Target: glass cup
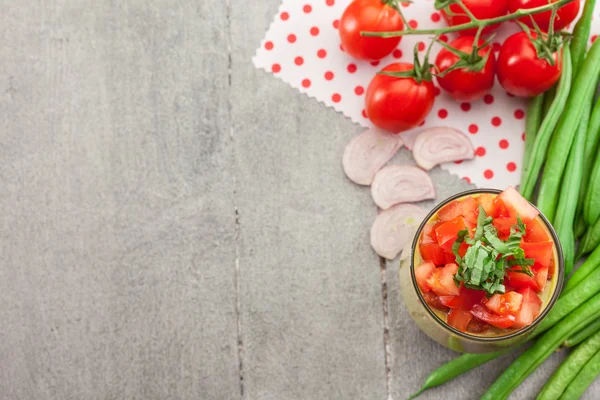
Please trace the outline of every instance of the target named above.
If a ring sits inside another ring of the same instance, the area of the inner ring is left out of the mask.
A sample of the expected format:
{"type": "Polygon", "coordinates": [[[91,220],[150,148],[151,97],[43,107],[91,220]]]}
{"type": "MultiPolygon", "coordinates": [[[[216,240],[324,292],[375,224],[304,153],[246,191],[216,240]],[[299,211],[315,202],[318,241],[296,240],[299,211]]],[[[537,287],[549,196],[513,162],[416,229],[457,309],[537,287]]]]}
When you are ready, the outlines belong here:
{"type": "Polygon", "coordinates": [[[400,290],[406,306],[412,318],[423,332],[440,344],[453,350],[468,353],[486,353],[493,352],[517,345],[525,341],[528,337],[548,314],[558,298],[562,289],[564,277],[564,259],[557,234],[547,219],[541,214],[537,217],[544,227],[554,244],[553,248],[555,264],[555,272],[547,285],[551,291],[543,300],[541,313],[530,325],[521,329],[503,330],[498,336],[482,335],[461,332],[446,323],[443,312],[431,308],[425,301],[417,284],[414,271],[414,267],[422,262],[419,251],[419,241],[425,226],[443,207],[452,201],[479,194],[498,194],[502,191],[491,189],[475,189],[456,194],[437,205],[427,216],[417,230],[412,246],[410,256],[401,261],[399,274],[400,282],[400,290]]]}

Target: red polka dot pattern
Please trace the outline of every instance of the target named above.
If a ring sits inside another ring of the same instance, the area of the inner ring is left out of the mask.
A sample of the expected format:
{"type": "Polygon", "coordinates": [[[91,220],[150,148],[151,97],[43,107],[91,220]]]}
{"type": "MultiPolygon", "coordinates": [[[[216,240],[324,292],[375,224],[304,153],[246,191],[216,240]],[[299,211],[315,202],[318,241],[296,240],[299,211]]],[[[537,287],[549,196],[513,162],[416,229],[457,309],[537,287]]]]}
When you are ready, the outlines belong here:
{"type": "MultiPolygon", "coordinates": [[[[305,0],[301,1],[283,0],[283,6],[276,15],[253,60],[255,65],[266,70],[310,96],[333,108],[360,125],[367,127],[371,126],[365,111],[365,96],[370,81],[383,67],[395,62],[413,62],[412,50],[416,45],[421,57],[431,42],[427,37],[410,35],[403,37],[401,43],[387,56],[380,60],[357,60],[344,50],[339,38],[340,18],[350,1],[320,0],[305,0]]],[[[526,116],[526,100],[509,96],[496,81],[494,88],[481,99],[468,102],[456,102],[445,92],[434,86],[435,102],[433,109],[419,129],[446,125],[464,132],[472,142],[476,155],[475,159],[463,162],[445,163],[443,168],[480,187],[504,188],[519,183],[519,169],[524,145],[522,138],[526,116]]],[[[446,25],[441,13],[433,8],[433,0],[400,4],[409,26],[413,29],[438,29],[446,25]]],[[[499,30],[492,47],[497,51],[507,36],[518,30],[515,24],[504,24],[499,30]]],[[[600,32],[600,22],[597,18],[592,27],[592,41],[600,32]]],[[[441,41],[449,42],[457,38],[456,34],[439,35],[441,41]]],[[[434,43],[430,60],[434,60],[441,46],[434,43]]]]}

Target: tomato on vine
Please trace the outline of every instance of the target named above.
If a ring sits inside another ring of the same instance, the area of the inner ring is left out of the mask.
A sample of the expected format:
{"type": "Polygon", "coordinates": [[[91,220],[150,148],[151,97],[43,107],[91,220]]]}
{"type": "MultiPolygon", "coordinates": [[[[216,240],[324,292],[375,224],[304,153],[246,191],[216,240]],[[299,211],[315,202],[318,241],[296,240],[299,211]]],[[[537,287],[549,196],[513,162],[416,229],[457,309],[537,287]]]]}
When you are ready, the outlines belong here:
{"type": "Polygon", "coordinates": [[[559,80],[561,72],[560,44],[555,42],[548,43],[548,39],[535,32],[520,32],[508,37],[502,46],[498,57],[497,72],[499,81],[503,88],[513,95],[523,97],[534,97],[548,90],[559,80]]]}
{"type": "Polygon", "coordinates": [[[404,25],[401,14],[395,9],[395,0],[391,1],[379,0],[353,0],[344,12],[340,20],[339,29],[342,44],[345,50],[352,56],[358,59],[369,60],[378,60],[388,55],[397,47],[401,40],[400,36],[391,38],[371,37],[361,36],[360,31],[380,32],[391,31],[399,31],[404,29],[404,25]]]}
{"type": "MultiPolygon", "coordinates": [[[[508,11],[508,4],[507,0],[462,0],[463,7],[457,3],[453,3],[442,9],[442,13],[445,19],[450,26],[455,26],[471,22],[471,18],[463,8],[464,6],[476,19],[489,19],[504,16],[508,11]]],[[[483,34],[487,34],[491,33],[497,29],[499,24],[487,26],[483,29],[483,34]]],[[[477,31],[476,27],[458,32],[459,34],[466,35],[474,35],[477,31]]]]}
{"type": "Polygon", "coordinates": [[[368,87],[365,98],[367,114],[372,123],[378,127],[394,133],[398,133],[416,127],[422,123],[433,107],[435,96],[435,90],[429,70],[429,66],[426,61],[424,67],[407,63],[394,63],[387,66],[373,78],[368,87]]]}
{"type": "MultiPolygon", "coordinates": [[[[580,0],[575,0],[558,8],[554,22],[554,30],[560,30],[566,27],[575,20],[580,10],[580,0]]],[[[552,11],[543,12],[520,18],[519,21],[534,29],[534,25],[531,19],[532,18],[541,30],[548,33],[552,16],[552,11]]],[[[508,0],[508,10],[512,13],[520,9],[525,10],[546,5],[550,3],[554,3],[559,0],[508,0]]]]}
{"type": "Polygon", "coordinates": [[[436,77],[439,85],[443,89],[452,97],[459,101],[473,101],[481,98],[491,90],[494,84],[496,68],[496,59],[490,46],[480,39],[474,47],[475,36],[462,36],[452,42],[448,45],[441,43],[444,47],[437,56],[435,63],[438,73],[436,77]]]}

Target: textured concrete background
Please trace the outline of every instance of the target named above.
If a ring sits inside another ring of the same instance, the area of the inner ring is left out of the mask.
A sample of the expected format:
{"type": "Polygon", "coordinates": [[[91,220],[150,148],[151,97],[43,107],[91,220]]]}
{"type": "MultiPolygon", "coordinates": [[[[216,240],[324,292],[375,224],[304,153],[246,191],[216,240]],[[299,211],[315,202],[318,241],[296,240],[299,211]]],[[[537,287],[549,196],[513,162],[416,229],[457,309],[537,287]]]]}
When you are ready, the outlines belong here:
{"type": "MultiPolygon", "coordinates": [[[[427,339],[410,320],[399,297],[395,263],[382,264],[368,245],[368,230],[377,212],[367,190],[347,182],[341,170],[341,154],[346,143],[360,128],[251,65],[250,58],[277,10],[279,0],[240,3],[229,0],[131,0],[126,2],[79,0],[3,0],[0,5],[0,250],[0,399],[387,399],[403,399],[416,390],[428,372],[456,355],[427,339]]],[[[427,398],[476,399],[511,360],[507,356],[422,397],[427,398]]],[[[516,391],[514,399],[532,398],[562,356],[557,355],[516,391]]],[[[433,173],[441,198],[466,188],[466,184],[438,170],[433,173]]],[[[600,385],[596,384],[586,397],[600,398],[600,385]]],[[[411,161],[405,152],[396,161],[411,161]]]]}

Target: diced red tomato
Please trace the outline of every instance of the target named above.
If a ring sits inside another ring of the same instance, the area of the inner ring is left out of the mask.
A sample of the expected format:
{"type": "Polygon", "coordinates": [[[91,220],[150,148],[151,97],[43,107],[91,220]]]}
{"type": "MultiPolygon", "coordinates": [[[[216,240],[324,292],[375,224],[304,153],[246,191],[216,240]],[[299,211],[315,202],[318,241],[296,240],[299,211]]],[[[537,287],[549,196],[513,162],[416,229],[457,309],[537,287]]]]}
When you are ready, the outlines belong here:
{"type": "Polygon", "coordinates": [[[480,304],[485,297],[485,292],[480,290],[475,290],[462,287],[458,296],[440,296],[440,301],[446,306],[452,308],[458,308],[466,311],[470,311],[475,304],[480,304]]]}
{"type": "MultiPolygon", "coordinates": [[[[431,262],[437,266],[442,266],[449,262],[452,262],[452,259],[448,259],[448,253],[443,250],[437,243],[433,242],[434,243],[421,243],[419,247],[422,259],[427,262],[431,262]]],[[[454,258],[454,256],[451,257],[454,258]]]]}
{"type": "Polygon", "coordinates": [[[510,235],[510,228],[517,224],[517,220],[509,217],[498,217],[493,219],[492,224],[497,229],[498,233],[498,237],[502,240],[507,240],[510,235]]]}
{"type": "Polygon", "coordinates": [[[476,333],[481,334],[487,332],[491,327],[492,326],[478,319],[474,318],[469,322],[469,323],[467,327],[467,331],[471,333],[476,333]]]}
{"type": "Polygon", "coordinates": [[[488,309],[493,312],[500,315],[515,314],[520,308],[522,303],[523,297],[520,293],[514,292],[508,292],[504,294],[496,294],[491,297],[485,304],[488,309]]]}
{"type": "Polygon", "coordinates": [[[456,296],[460,294],[460,289],[454,282],[453,278],[458,270],[458,266],[455,264],[448,264],[442,268],[436,268],[426,281],[427,284],[434,293],[440,296],[456,296]]]}
{"type": "Polygon", "coordinates": [[[515,322],[513,327],[520,328],[531,325],[540,313],[542,304],[542,302],[538,295],[532,290],[527,288],[528,289],[523,289],[518,292],[523,296],[522,304],[520,309],[515,315],[515,322]]]}
{"type": "Polygon", "coordinates": [[[426,262],[414,268],[415,273],[415,277],[418,285],[423,292],[427,292],[431,289],[427,282],[427,281],[432,274],[436,268],[434,264],[430,262],[426,262]]]}
{"type": "Polygon", "coordinates": [[[553,244],[552,242],[545,242],[533,243],[522,241],[521,246],[520,246],[524,251],[526,258],[533,258],[541,267],[548,268],[552,262],[553,244]]]}
{"type": "Polygon", "coordinates": [[[436,228],[435,229],[438,244],[446,251],[451,252],[453,244],[457,240],[459,231],[467,229],[464,218],[461,215],[450,220],[445,222],[436,228]]]}
{"type": "Polygon", "coordinates": [[[438,220],[436,220],[431,222],[427,223],[423,229],[423,232],[421,238],[421,242],[424,243],[437,243],[437,238],[435,232],[435,228],[443,223],[438,220]]]}
{"type": "Polygon", "coordinates": [[[529,203],[526,199],[521,196],[515,188],[511,186],[502,192],[499,196],[503,201],[506,206],[509,210],[514,212],[519,215],[524,222],[532,221],[534,219],[539,215],[539,211],[529,203]]]}
{"type": "Polygon", "coordinates": [[[548,280],[548,274],[549,268],[543,268],[543,267],[539,269],[534,273],[534,277],[537,287],[539,288],[538,291],[541,292],[544,290],[548,280]]]}
{"type": "Polygon", "coordinates": [[[459,216],[462,216],[462,207],[459,200],[454,200],[446,205],[438,212],[438,216],[439,220],[443,222],[451,220],[459,216]]]}
{"type": "Polygon", "coordinates": [[[440,300],[439,296],[436,295],[432,292],[424,292],[426,293],[422,293],[422,295],[428,305],[433,308],[446,312],[449,311],[449,308],[443,305],[440,300]]]}
{"type": "Polygon", "coordinates": [[[471,313],[474,317],[487,323],[493,326],[503,329],[511,327],[515,321],[515,317],[509,314],[507,315],[499,315],[493,314],[488,311],[482,306],[477,304],[473,306],[471,313]]]}
{"type": "Polygon", "coordinates": [[[507,218],[511,216],[509,211],[504,202],[498,195],[494,200],[494,211],[491,216],[494,218],[501,217],[505,217],[507,218]]]}
{"type": "MultiPolygon", "coordinates": [[[[537,292],[544,290],[540,287],[539,283],[536,279],[536,275],[531,277],[524,273],[518,272],[507,272],[507,276],[509,284],[513,287],[519,290],[522,289],[529,288],[537,292]]],[[[516,266],[510,269],[517,270],[522,270],[522,267],[516,266]]]]}
{"type": "Polygon", "coordinates": [[[469,323],[473,318],[472,314],[466,311],[457,308],[455,309],[451,309],[447,316],[447,323],[451,326],[462,332],[467,332],[467,328],[469,323]]]}
{"type": "Polygon", "coordinates": [[[479,213],[478,202],[472,197],[468,197],[460,201],[462,211],[461,214],[465,219],[466,223],[476,228],[479,213]]]}
{"type": "Polygon", "coordinates": [[[542,224],[538,219],[534,219],[526,224],[526,233],[523,239],[528,242],[544,242],[550,240],[548,235],[542,224]]]}
{"type": "Polygon", "coordinates": [[[482,206],[487,216],[493,216],[495,208],[494,200],[497,196],[490,194],[482,194],[477,197],[476,196],[476,201],[482,206]]]}

